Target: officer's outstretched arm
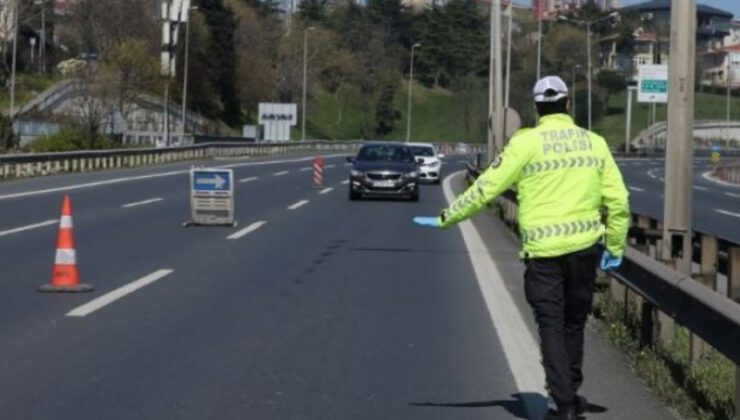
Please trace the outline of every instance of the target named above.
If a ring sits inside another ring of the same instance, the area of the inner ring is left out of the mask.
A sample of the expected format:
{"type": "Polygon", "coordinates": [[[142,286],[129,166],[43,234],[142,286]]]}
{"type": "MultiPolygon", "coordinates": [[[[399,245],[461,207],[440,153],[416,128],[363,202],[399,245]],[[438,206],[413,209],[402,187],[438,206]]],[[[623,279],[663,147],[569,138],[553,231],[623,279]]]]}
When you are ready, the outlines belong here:
{"type": "Polygon", "coordinates": [[[610,153],[605,162],[604,171],[602,179],[602,196],[603,204],[608,210],[606,233],[606,248],[614,256],[621,257],[624,253],[630,220],[629,195],[622,178],[620,171],[610,153]]]}
{"type": "Polygon", "coordinates": [[[501,155],[495,159],[491,166],[480,175],[477,180],[446,209],[441,212],[441,227],[446,228],[475,215],[489,202],[505,191],[519,180],[523,168],[528,162],[532,153],[531,145],[522,137],[514,137],[501,155]]]}

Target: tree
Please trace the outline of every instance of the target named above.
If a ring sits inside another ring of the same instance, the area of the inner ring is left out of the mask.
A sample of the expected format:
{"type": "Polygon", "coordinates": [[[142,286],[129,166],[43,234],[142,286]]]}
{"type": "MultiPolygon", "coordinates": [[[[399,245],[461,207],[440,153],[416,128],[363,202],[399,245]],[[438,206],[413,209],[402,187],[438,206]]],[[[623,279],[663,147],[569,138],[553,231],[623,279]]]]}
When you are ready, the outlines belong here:
{"type": "Polygon", "coordinates": [[[236,80],[235,75],[237,65],[235,46],[235,37],[237,21],[232,10],[224,4],[223,0],[200,0],[199,6],[202,10],[209,33],[208,57],[206,63],[211,82],[217,89],[223,109],[220,117],[229,124],[237,124],[241,119],[241,108],[235,84],[236,80]]]}
{"type": "Polygon", "coordinates": [[[376,104],[375,119],[375,134],[382,138],[394,130],[396,122],[400,117],[400,112],[394,107],[394,100],[399,84],[399,80],[398,75],[386,70],[383,74],[379,96],[376,104]]]}
{"type": "Polygon", "coordinates": [[[98,82],[107,84],[106,90],[110,92],[110,99],[124,120],[128,120],[131,112],[136,107],[136,102],[144,93],[158,92],[160,87],[159,78],[159,60],[147,52],[147,41],[139,39],[127,39],[113,46],[100,64],[98,82]]]}
{"type": "Polygon", "coordinates": [[[609,110],[609,98],[613,95],[623,91],[626,89],[626,81],[623,75],[613,70],[604,69],[599,72],[597,76],[597,82],[600,87],[604,89],[605,93],[604,103],[605,111],[607,114],[609,110]]]}

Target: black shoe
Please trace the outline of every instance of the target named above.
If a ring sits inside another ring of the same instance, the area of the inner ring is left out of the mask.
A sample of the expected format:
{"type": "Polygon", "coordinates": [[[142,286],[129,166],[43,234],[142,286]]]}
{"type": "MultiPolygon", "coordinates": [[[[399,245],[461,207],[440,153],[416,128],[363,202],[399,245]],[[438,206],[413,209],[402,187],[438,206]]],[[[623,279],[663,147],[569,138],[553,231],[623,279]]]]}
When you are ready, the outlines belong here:
{"type": "Polygon", "coordinates": [[[575,407],[566,407],[568,408],[563,408],[556,410],[549,410],[544,420],[575,420],[578,418],[577,416],[575,407]]]}
{"type": "Polygon", "coordinates": [[[578,395],[576,395],[575,400],[575,414],[580,415],[586,413],[588,410],[589,404],[586,398],[582,396],[578,395]]]}

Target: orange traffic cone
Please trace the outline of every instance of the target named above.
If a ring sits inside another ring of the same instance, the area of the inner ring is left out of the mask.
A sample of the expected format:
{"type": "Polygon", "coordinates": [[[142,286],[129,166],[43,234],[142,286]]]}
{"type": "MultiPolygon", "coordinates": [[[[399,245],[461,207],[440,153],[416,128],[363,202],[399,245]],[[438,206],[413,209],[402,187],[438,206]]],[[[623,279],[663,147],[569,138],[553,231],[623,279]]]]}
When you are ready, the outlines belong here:
{"type": "Polygon", "coordinates": [[[73,224],[71,202],[69,196],[65,195],[63,201],[58,237],[54,269],[51,283],[43,285],[38,289],[41,292],[84,292],[93,291],[93,286],[86,284],[80,284],[79,275],[76,264],[76,254],[73,233],[73,224]]]}

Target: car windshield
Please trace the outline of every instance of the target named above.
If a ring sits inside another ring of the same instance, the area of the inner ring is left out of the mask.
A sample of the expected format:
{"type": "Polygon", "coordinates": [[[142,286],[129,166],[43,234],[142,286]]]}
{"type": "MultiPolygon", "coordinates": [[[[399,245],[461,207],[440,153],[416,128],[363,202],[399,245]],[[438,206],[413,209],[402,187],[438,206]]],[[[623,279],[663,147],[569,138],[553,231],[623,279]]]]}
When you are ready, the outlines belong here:
{"type": "Polygon", "coordinates": [[[409,148],[403,146],[389,145],[371,145],[362,147],[362,148],[358,154],[357,161],[374,162],[385,162],[406,163],[410,163],[414,162],[414,157],[409,148]]]}
{"type": "Polygon", "coordinates": [[[412,146],[410,147],[414,156],[432,157],[436,155],[433,148],[428,146],[412,146]]]}

